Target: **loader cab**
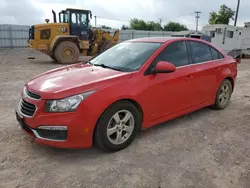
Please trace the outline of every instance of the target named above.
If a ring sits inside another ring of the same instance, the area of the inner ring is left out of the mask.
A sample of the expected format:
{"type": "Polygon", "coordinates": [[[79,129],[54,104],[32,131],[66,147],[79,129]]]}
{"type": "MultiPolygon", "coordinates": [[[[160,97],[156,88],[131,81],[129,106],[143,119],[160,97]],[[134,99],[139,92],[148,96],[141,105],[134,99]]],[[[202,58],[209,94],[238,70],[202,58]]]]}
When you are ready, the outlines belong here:
{"type": "Polygon", "coordinates": [[[60,23],[69,23],[70,32],[70,36],[71,35],[77,36],[80,40],[89,40],[90,30],[90,19],[92,18],[92,14],[91,11],[87,10],[73,9],[68,9],[61,11],[59,14],[59,19],[60,23]]]}

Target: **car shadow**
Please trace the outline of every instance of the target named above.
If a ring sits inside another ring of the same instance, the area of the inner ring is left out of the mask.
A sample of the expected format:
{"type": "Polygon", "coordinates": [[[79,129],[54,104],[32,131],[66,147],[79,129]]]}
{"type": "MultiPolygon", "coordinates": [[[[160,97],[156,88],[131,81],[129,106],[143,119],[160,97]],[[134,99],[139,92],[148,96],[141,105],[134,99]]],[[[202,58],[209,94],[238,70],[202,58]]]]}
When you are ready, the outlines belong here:
{"type": "Polygon", "coordinates": [[[179,117],[168,121],[166,122],[161,123],[152,127],[141,131],[139,137],[143,137],[153,134],[151,135],[155,135],[156,132],[162,132],[162,130],[171,129],[176,128],[182,126],[186,126],[187,123],[191,123],[189,122],[192,121],[196,120],[197,117],[202,116],[208,114],[210,113],[208,112],[213,112],[213,110],[211,108],[207,107],[202,109],[201,109],[185,115],[179,117]]]}

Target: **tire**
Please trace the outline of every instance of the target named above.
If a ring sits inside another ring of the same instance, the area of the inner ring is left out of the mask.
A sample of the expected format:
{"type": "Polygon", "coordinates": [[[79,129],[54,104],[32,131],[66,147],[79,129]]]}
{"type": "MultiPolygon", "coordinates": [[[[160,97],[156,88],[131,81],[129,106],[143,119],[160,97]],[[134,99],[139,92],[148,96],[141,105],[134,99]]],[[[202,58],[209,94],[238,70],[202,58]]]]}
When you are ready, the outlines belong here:
{"type": "Polygon", "coordinates": [[[79,51],[78,47],[74,42],[68,41],[63,41],[56,47],[55,52],[55,57],[57,61],[58,62],[64,64],[69,64],[76,63],[78,60],[80,52],[79,51]],[[67,53],[68,51],[68,55],[67,53]]]}
{"type": "Polygon", "coordinates": [[[211,107],[218,110],[221,110],[228,106],[229,103],[231,98],[232,93],[233,89],[232,91],[232,86],[231,82],[227,79],[225,79],[220,85],[216,94],[216,97],[214,105],[211,107]],[[225,89],[226,88],[228,89],[225,89]]]}
{"type": "Polygon", "coordinates": [[[136,136],[139,131],[141,127],[141,115],[137,108],[131,103],[127,101],[120,101],[112,105],[107,109],[105,111],[101,116],[98,121],[96,125],[94,137],[94,141],[97,146],[101,149],[105,151],[118,151],[123,149],[130,145],[136,136]],[[124,119],[124,116],[126,117],[125,124],[121,124],[124,119]],[[121,140],[119,136],[117,135],[121,135],[121,140]],[[107,135],[109,131],[110,135],[107,135]],[[128,132],[125,131],[128,130],[128,132]]]}
{"type": "Polygon", "coordinates": [[[50,56],[53,61],[57,62],[56,58],[52,55],[50,56]]]}
{"type": "Polygon", "coordinates": [[[100,44],[98,52],[99,54],[102,53],[108,49],[114,46],[116,44],[114,44],[110,41],[104,41],[100,44]]]}

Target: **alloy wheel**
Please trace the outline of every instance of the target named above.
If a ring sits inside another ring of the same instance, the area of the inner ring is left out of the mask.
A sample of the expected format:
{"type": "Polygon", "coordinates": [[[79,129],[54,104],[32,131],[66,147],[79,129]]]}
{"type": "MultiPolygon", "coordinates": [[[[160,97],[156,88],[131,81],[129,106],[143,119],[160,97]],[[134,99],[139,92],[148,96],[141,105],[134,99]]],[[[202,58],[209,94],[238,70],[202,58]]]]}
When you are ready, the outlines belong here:
{"type": "Polygon", "coordinates": [[[228,85],[226,84],[222,86],[220,90],[219,98],[219,102],[221,106],[222,106],[226,105],[230,97],[230,89],[228,85]]]}
{"type": "Polygon", "coordinates": [[[107,128],[107,136],[109,141],[113,144],[118,145],[123,143],[128,140],[131,135],[133,132],[135,125],[135,120],[133,115],[130,111],[126,110],[120,110],[113,115],[109,121],[107,128]]]}

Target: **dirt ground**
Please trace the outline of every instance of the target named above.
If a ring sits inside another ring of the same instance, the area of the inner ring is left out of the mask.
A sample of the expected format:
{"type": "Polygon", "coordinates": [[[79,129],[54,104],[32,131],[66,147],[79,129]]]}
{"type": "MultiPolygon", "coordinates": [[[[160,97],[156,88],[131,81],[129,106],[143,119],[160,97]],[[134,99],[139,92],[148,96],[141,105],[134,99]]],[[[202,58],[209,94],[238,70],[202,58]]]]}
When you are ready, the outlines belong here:
{"type": "Polygon", "coordinates": [[[18,187],[41,188],[49,187],[56,188],[81,187],[86,188],[99,188],[112,187],[137,188],[141,187],[150,188],[177,188],[181,187],[194,188],[250,188],[250,60],[244,60],[239,67],[239,74],[231,104],[224,111],[217,111],[207,108],[179,118],[169,122],[141,132],[137,139],[125,150],[114,153],[106,153],[96,148],[76,150],[68,150],[56,149],[37,145],[19,128],[15,118],[14,110],[22,88],[26,81],[41,72],[60,66],[54,63],[47,57],[34,51],[20,50],[0,51],[0,152],[0,188],[18,187]],[[35,56],[35,60],[27,60],[27,56],[35,56]]]}

